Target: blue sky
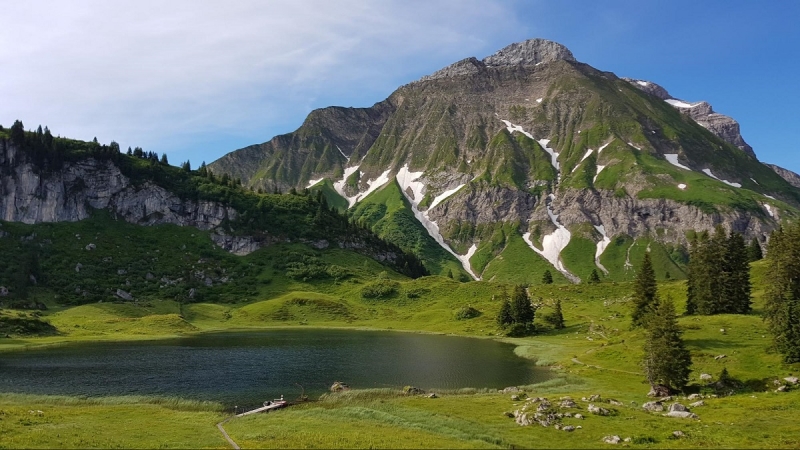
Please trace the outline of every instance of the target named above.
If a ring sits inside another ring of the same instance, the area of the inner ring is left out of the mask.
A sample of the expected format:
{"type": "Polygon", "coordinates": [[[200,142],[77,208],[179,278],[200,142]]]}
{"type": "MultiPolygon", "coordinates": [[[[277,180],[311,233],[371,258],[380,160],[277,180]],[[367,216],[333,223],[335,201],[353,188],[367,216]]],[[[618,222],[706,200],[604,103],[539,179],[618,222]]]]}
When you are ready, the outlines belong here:
{"type": "Polygon", "coordinates": [[[797,82],[800,65],[800,2],[706,1],[480,1],[476,0],[406,1],[205,1],[201,0],[29,1],[0,1],[6,20],[0,30],[0,124],[8,126],[18,118],[29,128],[47,124],[55,134],[88,140],[94,138],[167,154],[174,165],[189,158],[195,168],[201,161],[210,162],[230,151],[296,129],[312,109],[332,105],[365,107],[382,100],[399,86],[468,56],[484,57],[511,43],[538,36],[568,46],[578,60],[618,75],[655,81],[679,99],[710,102],[716,111],[738,119],[745,140],[753,146],[760,159],[800,172],[800,155],[795,149],[800,89],[797,82]]]}

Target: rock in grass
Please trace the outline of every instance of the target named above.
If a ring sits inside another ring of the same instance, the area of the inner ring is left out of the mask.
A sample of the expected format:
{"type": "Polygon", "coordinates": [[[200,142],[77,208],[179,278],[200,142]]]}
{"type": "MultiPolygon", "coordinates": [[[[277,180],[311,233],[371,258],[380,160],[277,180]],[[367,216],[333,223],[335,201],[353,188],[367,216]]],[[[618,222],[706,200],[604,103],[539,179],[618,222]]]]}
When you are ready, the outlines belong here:
{"type": "Polygon", "coordinates": [[[589,404],[587,410],[591,413],[597,415],[603,416],[607,416],[611,413],[610,412],[609,410],[605,408],[599,407],[593,404],[589,404]]]}
{"type": "Polygon", "coordinates": [[[577,428],[574,426],[570,425],[563,427],[563,431],[570,432],[574,431],[577,428]]]}
{"type": "Polygon", "coordinates": [[[791,384],[792,384],[796,385],[800,383],[800,379],[798,377],[792,376],[790,377],[788,377],[784,378],[785,381],[791,384]]]}
{"type": "Polygon", "coordinates": [[[566,399],[562,400],[559,406],[562,408],[578,408],[578,406],[573,400],[569,399],[566,399]]]}
{"type": "Polygon", "coordinates": [[[687,436],[685,434],[685,433],[680,430],[675,430],[677,431],[673,431],[672,436],[677,439],[680,438],[687,436]]]}
{"type": "Polygon", "coordinates": [[[669,407],[669,412],[680,411],[688,411],[688,409],[686,406],[676,402],[676,403],[671,404],[669,407]]]}
{"type": "Polygon", "coordinates": [[[121,289],[117,289],[116,292],[116,296],[124,300],[128,301],[132,301],[135,299],[134,298],[131,293],[125,291],[121,289]]]}
{"type": "Polygon", "coordinates": [[[703,400],[701,400],[690,404],[689,406],[693,408],[703,406],[705,406],[705,404],[703,400]]]}
{"type": "Polygon", "coordinates": [[[609,436],[605,436],[603,439],[603,442],[609,444],[620,444],[618,443],[622,440],[621,439],[618,435],[613,435],[609,436]]]}
{"type": "Polygon", "coordinates": [[[685,418],[698,419],[699,417],[695,414],[688,411],[672,411],[665,414],[663,415],[667,417],[678,418],[685,418]]]}
{"type": "Polygon", "coordinates": [[[646,410],[646,411],[655,412],[662,412],[664,409],[662,402],[652,401],[651,402],[647,402],[642,405],[642,408],[646,410]]]}
{"type": "Polygon", "coordinates": [[[702,395],[698,394],[694,393],[696,394],[692,394],[687,397],[688,400],[697,400],[702,399],[702,395]]]}
{"type": "Polygon", "coordinates": [[[712,375],[706,373],[702,373],[700,376],[700,380],[705,381],[710,381],[713,379],[712,375]]]}

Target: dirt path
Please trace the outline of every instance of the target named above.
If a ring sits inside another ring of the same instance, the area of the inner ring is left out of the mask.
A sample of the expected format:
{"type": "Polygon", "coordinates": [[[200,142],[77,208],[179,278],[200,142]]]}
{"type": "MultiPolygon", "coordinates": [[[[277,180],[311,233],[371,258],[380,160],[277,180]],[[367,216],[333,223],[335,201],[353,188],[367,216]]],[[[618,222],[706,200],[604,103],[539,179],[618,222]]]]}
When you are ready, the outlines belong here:
{"type": "Polygon", "coordinates": [[[228,434],[222,425],[232,419],[232,418],[236,416],[232,416],[228,418],[217,424],[217,427],[220,431],[224,437],[231,445],[235,450],[240,450],[240,447],[232,439],[228,434]]]}

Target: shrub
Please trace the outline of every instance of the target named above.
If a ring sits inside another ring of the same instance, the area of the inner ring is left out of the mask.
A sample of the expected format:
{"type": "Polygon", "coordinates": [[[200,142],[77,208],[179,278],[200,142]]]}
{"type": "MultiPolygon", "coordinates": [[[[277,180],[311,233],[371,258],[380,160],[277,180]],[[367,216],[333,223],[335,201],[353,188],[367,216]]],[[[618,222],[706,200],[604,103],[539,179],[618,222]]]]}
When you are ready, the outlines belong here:
{"type": "Polygon", "coordinates": [[[474,318],[480,316],[482,313],[478,310],[470,306],[460,308],[455,315],[456,320],[466,320],[474,318]]]}
{"type": "Polygon", "coordinates": [[[389,280],[380,280],[364,286],[361,290],[361,297],[367,299],[378,299],[387,298],[396,295],[399,289],[400,285],[398,282],[389,280]]]}

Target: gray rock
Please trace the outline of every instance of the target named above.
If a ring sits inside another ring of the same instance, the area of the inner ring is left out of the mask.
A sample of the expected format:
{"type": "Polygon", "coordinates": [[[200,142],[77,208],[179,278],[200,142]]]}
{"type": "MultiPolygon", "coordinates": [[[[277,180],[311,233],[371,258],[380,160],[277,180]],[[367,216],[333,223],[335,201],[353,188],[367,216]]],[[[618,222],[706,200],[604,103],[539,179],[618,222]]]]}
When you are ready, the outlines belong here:
{"type": "Polygon", "coordinates": [[[127,270],[125,269],[118,269],[117,272],[118,275],[123,275],[127,273],[127,270]]]}
{"type": "Polygon", "coordinates": [[[568,426],[563,427],[563,431],[570,432],[571,432],[575,431],[576,427],[571,425],[566,425],[568,426]]]}
{"type": "Polygon", "coordinates": [[[687,418],[698,419],[697,415],[688,411],[672,411],[665,414],[663,414],[667,417],[680,418],[687,418]]]}
{"type": "Polygon", "coordinates": [[[655,412],[662,412],[664,409],[662,402],[652,401],[651,402],[647,402],[642,405],[642,408],[646,410],[646,411],[655,412]]]}
{"type": "Polygon", "coordinates": [[[205,286],[208,287],[209,287],[213,286],[213,282],[211,278],[207,277],[206,277],[204,281],[205,286]]]}
{"type": "Polygon", "coordinates": [[[795,187],[800,188],[800,175],[792,171],[778,166],[773,164],[763,163],[769,167],[780,176],[790,184],[795,187]]]}
{"type": "Polygon", "coordinates": [[[574,415],[574,418],[581,420],[585,418],[584,417],[582,414],[578,413],[574,415]]]}
{"type": "Polygon", "coordinates": [[[720,360],[727,357],[728,356],[723,354],[721,355],[715,356],[714,359],[716,360],[720,360]]]}
{"type": "Polygon", "coordinates": [[[713,379],[712,375],[706,373],[702,373],[700,376],[700,380],[705,381],[710,381],[713,379]]]}
{"type": "Polygon", "coordinates": [[[483,59],[483,63],[488,66],[533,65],[560,60],[576,61],[571,52],[564,46],[555,42],[537,38],[521,42],[512,44],[483,59]]]}
{"type": "Polygon", "coordinates": [[[705,406],[705,404],[704,400],[699,400],[699,401],[692,403],[689,406],[692,408],[703,406],[705,406]]]}
{"type": "Polygon", "coordinates": [[[93,243],[89,243],[85,248],[85,250],[90,251],[94,250],[96,249],[96,245],[93,243]]]}
{"type": "Polygon", "coordinates": [[[128,301],[132,301],[135,299],[134,298],[131,293],[125,291],[121,289],[117,289],[115,295],[116,293],[116,296],[124,300],[128,301]]]}
{"type": "Polygon", "coordinates": [[[587,408],[588,412],[592,413],[593,414],[602,416],[606,416],[610,414],[610,412],[607,408],[599,407],[593,404],[589,404],[587,408]]]}
{"type": "Polygon", "coordinates": [[[618,444],[621,442],[621,438],[617,435],[612,435],[610,436],[606,436],[601,440],[605,443],[610,444],[618,444]]]}
{"type": "Polygon", "coordinates": [[[623,406],[623,403],[617,400],[613,399],[606,399],[606,402],[612,405],[617,406],[623,406]]]}
{"type": "Polygon", "coordinates": [[[562,408],[578,408],[578,405],[572,400],[570,399],[566,399],[561,401],[559,406],[562,408]]]}
{"type": "Polygon", "coordinates": [[[688,400],[696,400],[704,398],[702,396],[702,395],[695,393],[696,394],[692,394],[687,397],[688,400]]]}
{"type": "Polygon", "coordinates": [[[679,403],[674,403],[669,406],[668,412],[680,411],[688,411],[688,409],[686,406],[679,403]]]}
{"type": "Polygon", "coordinates": [[[800,379],[798,377],[792,376],[790,377],[785,377],[784,380],[785,381],[790,384],[796,385],[800,383],[800,379]]]}
{"type": "Polygon", "coordinates": [[[83,266],[81,263],[77,263],[75,267],[75,272],[78,273],[79,273],[83,266]]]}
{"type": "Polygon", "coordinates": [[[7,288],[4,286],[0,286],[0,297],[3,297],[8,296],[9,292],[7,288]]]}
{"type": "Polygon", "coordinates": [[[145,277],[146,280],[151,280],[155,279],[155,277],[152,273],[148,272],[145,277]]]}
{"type": "Polygon", "coordinates": [[[686,436],[685,433],[679,430],[675,430],[677,431],[673,431],[672,436],[675,438],[681,438],[686,436]]]}
{"type": "Polygon", "coordinates": [[[789,387],[785,385],[782,385],[776,389],[776,392],[787,392],[789,391],[789,387]]]}
{"type": "Polygon", "coordinates": [[[520,396],[516,394],[510,396],[511,400],[512,401],[518,401],[520,400],[520,396]]]}
{"type": "Polygon", "coordinates": [[[438,398],[438,395],[434,393],[431,393],[427,395],[427,398],[429,398],[433,399],[438,398]]]}
{"type": "Polygon", "coordinates": [[[196,290],[195,288],[191,288],[188,293],[188,297],[191,299],[193,299],[194,298],[196,294],[196,290]]]}

